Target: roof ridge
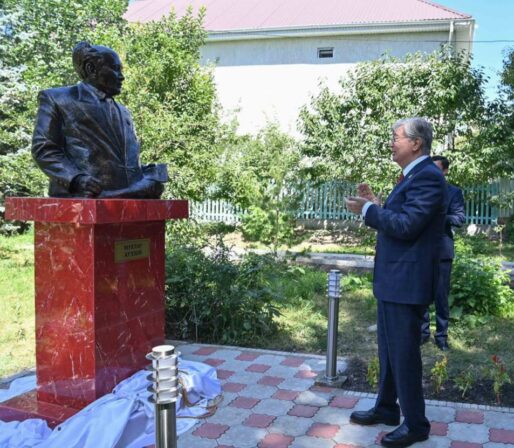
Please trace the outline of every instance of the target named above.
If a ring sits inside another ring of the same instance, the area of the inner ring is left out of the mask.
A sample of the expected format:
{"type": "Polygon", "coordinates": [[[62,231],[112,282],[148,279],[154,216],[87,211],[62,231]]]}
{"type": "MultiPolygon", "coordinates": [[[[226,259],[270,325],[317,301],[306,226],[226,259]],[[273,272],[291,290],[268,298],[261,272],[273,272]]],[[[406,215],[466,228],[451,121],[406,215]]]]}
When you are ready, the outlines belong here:
{"type": "Polygon", "coordinates": [[[446,11],[452,13],[457,14],[463,17],[464,18],[472,18],[472,15],[467,13],[460,12],[454,9],[452,9],[438,3],[434,2],[430,0],[416,0],[435,7],[446,11]]]}

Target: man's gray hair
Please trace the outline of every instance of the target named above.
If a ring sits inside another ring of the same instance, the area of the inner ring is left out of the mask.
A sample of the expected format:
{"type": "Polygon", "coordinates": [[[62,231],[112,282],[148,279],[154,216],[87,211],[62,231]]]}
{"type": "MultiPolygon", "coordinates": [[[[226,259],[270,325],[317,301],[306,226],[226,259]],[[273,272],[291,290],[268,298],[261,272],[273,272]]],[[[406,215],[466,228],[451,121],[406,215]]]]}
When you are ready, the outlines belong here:
{"type": "Polygon", "coordinates": [[[92,63],[96,66],[101,61],[103,57],[103,53],[99,51],[99,47],[93,46],[88,42],[82,41],[77,44],[73,50],[72,59],[75,70],[81,79],[84,80],[88,77],[88,73],[86,71],[86,63],[92,63]]]}
{"type": "Polygon", "coordinates": [[[393,131],[394,131],[403,125],[406,137],[413,139],[419,138],[422,142],[421,150],[424,155],[430,155],[433,138],[433,128],[430,122],[423,118],[419,117],[410,118],[399,120],[392,126],[393,131]]]}

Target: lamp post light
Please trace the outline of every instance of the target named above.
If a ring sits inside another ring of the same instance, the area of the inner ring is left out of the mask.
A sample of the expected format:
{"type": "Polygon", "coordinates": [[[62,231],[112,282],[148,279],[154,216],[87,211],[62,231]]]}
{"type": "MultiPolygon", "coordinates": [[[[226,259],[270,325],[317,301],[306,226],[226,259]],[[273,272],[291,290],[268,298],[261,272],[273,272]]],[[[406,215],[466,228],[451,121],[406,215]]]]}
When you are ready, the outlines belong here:
{"type": "Polygon", "coordinates": [[[147,388],[152,394],[149,399],[155,406],[155,422],[156,448],[177,448],[176,403],[179,391],[178,378],[178,359],[179,353],[175,353],[175,347],[170,345],[161,345],[153,348],[151,353],[147,354],[146,358],[152,361],[152,366],[147,367],[152,373],[148,375],[148,379],[152,384],[147,388]]]}
{"type": "Polygon", "coordinates": [[[328,298],[329,302],[328,319],[327,344],[327,356],[325,373],[320,373],[316,380],[316,384],[324,385],[334,387],[339,387],[347,380],[346,376],[338,375],[337,368],[337,348],[338,330],[339,310],[340,288],[341,272],[338,270],[330,270],[328,277],[328,298]]]}

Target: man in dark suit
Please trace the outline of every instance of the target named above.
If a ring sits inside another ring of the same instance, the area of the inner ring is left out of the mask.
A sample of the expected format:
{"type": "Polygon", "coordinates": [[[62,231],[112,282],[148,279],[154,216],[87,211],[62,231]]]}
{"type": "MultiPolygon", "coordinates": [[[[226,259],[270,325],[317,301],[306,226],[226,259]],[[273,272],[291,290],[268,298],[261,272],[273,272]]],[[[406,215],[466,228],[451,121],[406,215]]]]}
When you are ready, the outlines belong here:
{"type": "Polygon", "coordinates": [[[139,146],[131,117],[127,109],[112,98],[121,92],[123,79],[121,60],[114,51],[102,46],[92,46],[85,42],[80,42],[73,51],[73,64],[83,82],[73,86],[49,89],[41,92],[32,145],[32,154],[37,164],[50,178],[49,195],[54,197],[143,198],[158,198],[164,189],[162,183],[168,179],[165,165],[155,165],[141,166],[139,159],[139,146]]]}
{"type": "Polygon", "coordinates": [[[425,405],[422,386],[422,363],[420,349],[420,328],[425,310],[433,299],[437,285],[440,247],[444,225],[447,196],[446,182],[442,174],[429,157],[432,141],[432,126],[423,118],[413,118],[399,121],[393,126],[392,158],[403,170],[402,180],[395,187],[381,208],[367,185],[359,186],[360,197],[347,198],[347,207],[354,213],[363,213],[366,225],[378,230],[374,272],[373,289],[377,302],[377,328],[380,371],[378,396],[374,407],[367,411],[356,411],[351,414],[351,422],[364,425],[382,424],[395,425],[400,424],[400,407],[405,419],[400,426],[382,438],[381,444],[388,447],[405,447],[428,438],[430,430],[430,424],[425,415],[425,405]]]}
{"type": "MultiPolygon", "coordinates": [[[[461,189],[448,183],[448,206],[446,215],[445,228],[442,241],[441,258],[439,269],[439,279],[438,286],[435,298],[436,320],[436,331],[434,337],[436,345],[443,351],[449,350],[448,339],[449,310],[448,297],[450,289],[450,284],[452,264],[454,256],[454,244],[452,227],[459,227],[463,225],[465,221],[465,206],[463,194],[461,189]]],[[[430,320],[429,311],[427,307],[422,326],[422,344],[427,342],[430,337],[430,320]]],[[[447,158],[443,156],[435,156],[431,159],[437,167],[442,171],[445,177],[447,176],[449,167],[449,162],[447,158]]]]}

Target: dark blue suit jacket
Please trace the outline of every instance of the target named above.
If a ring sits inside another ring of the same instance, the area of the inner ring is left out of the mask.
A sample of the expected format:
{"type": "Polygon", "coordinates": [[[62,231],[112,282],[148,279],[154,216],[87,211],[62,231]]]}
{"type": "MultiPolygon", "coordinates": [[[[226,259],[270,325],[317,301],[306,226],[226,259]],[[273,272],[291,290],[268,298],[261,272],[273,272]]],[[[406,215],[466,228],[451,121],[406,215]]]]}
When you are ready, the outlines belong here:
{"type": "Polygon", "coordinates": [[[454,185],[448,184],[448,206],[447,210],[441,255],[441,260],[450,260],[454,258],[454,244],[452,227],[461,227],[465,222],[465,204],[462,190],[454,185]]]}
{"type": "Polygon", "coordinates": [[[395,187],[382,207],[373,204],[368,208],[365,218],[365,224],[378,230],[373,283],[375,297],[379,300],[398,303],[425,305],[433,301],[438,282],[438,271],[448,198],[447,183],[441,171],[429,158],[414,167],[403,181],[395,187]]]}

